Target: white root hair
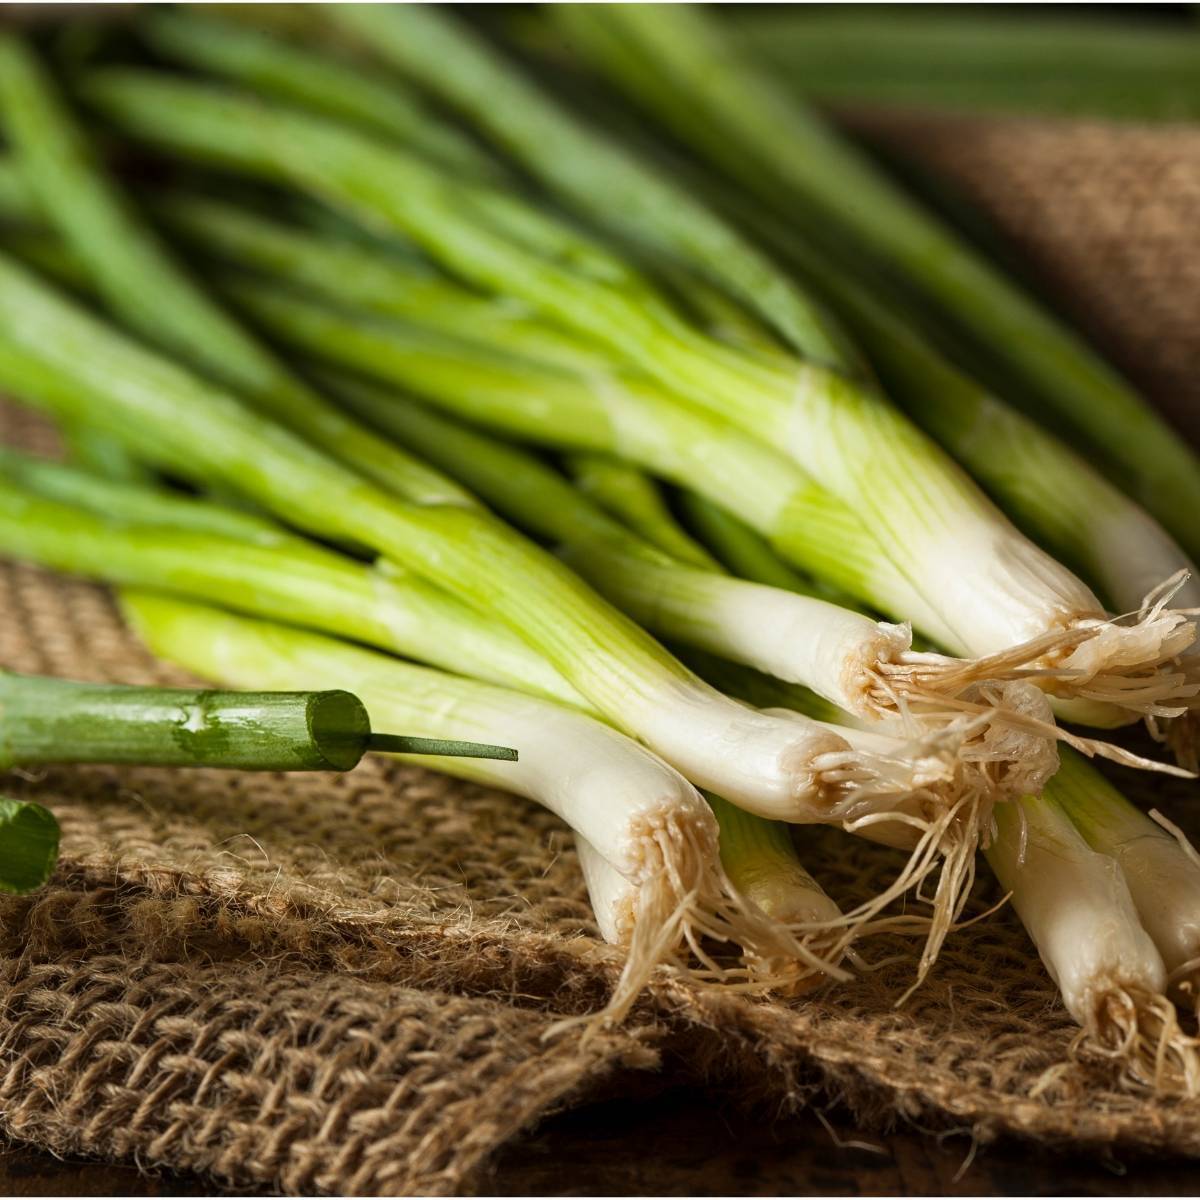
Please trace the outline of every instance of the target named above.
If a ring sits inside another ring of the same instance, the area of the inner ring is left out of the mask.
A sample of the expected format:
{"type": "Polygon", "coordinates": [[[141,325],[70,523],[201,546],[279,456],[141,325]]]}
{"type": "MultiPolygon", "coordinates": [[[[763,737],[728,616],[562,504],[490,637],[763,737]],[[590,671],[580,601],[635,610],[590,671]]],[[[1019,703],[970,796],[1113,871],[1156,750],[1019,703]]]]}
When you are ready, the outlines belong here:
{"type": "Polygon", "coordinates": [[[1087,615],[1018,645],[972,660],[906,650],[873,664],[865,691],[865,704],[881,718],[896,712],[902,696],[912,712],[938,720],[939,709],[955,710],[964,691],[972,685],[988,681],[1029,680],[1058,698],[1084,700],[1117,706],[1140,717],[1164,719],[1179,717],[1200,704],[1200,664],[1181,662],[1181,657],[1197,638],[1193,610],[1169,608],[1170,601],[1188,580],[1188,572],[1180,571],[1150,591],[1138,610],[1112,617],[1087,615]]]}
{"type": "Polygon", "coordinates": [[[763,992],[774,990],[803,991],[830,979],[843,980],[850,978],[834,949],[775,920],[741,896],[726,875],[719,858],[716,822],[696,820],[694,813],[668,810],[641,814],[632,833],[640,855],[635,877],[636,899],[619,924],[626,937],[626,959],[607,1004],[599,1013],[554,1024],[553,1032],[582,1021],[596,1029],[623,1021],[657,969],[667,967],[681,979],[708,984],[720,984],[724,990],[763,992]],[[731,954],[714,953],[714,946],[730,947],[731,954]]]}

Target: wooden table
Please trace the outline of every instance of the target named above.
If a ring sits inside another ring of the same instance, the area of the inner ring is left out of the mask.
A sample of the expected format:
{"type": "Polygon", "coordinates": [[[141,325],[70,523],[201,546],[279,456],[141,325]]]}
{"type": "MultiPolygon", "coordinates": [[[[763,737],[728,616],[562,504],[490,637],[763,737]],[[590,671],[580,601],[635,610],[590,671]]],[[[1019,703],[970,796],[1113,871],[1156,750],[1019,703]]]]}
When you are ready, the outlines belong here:
{"type": "MultiPolygon", "coordinates": [[[[907,1129],[882,1137],[858,1137],[846,1115],[832,1117],[827,1126],[813,1114],[773,1125],[720,1110],[693,1093],[671,1092],[649,1101],[603,1103],[557,1117],[503,1153],[481,1190],[501,1195],[838,1195],[1184,1195],[1200,1193],[1200,1164],[1156,1159],[1138,1162],[1054,1155],[1011,1141],[971,1153],[971,1139],[961,1134],[938,1137],[907,1129]]],[[[150,1172],[78,1160],[61,1161],[41,1152],[14,1145],[0,1148],[0,1195],[183,1196],[212,1194],[213,1185],[197,1175],[150,1172]]]]}

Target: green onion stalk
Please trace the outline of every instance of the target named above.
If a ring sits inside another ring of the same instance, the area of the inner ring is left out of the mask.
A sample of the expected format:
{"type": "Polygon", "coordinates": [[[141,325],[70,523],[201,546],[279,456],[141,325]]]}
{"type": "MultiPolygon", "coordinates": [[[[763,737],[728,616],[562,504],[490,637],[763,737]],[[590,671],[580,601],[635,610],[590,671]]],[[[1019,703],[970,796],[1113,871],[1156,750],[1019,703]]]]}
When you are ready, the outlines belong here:
{"type": "MultiPolygon", "coordinates": [[[[554,662],[606,715],[638,733],[703,785],[773,816],[814,814],[841,800],[847,780],[841,774],[854,757],[846,743],[824,732],[747,714],[694,677],[642,631],[602,602],[573,575],[498,522],[464,504],[402,502],[272,422],[248,409],[219,387],[152,353],[76,307],[13,262],[0,264],[0,376],[13,394],[36,402],[68,420],[94,420],[100,411],[106,428],[147,461],[194,481],[231,487],[293,523],[326,537],[366,546],[411,567],[475,605],[489,608],[554,662]],[[508,583],[494,586],[500,568],[508,583]]],[[[436,474],[420,463],[422,478],[436,474]]]]}
{"type": "Polygon", "coordinates": [[[430,503],[465,502],[465,497],[442,479],[349,421],[293,375],[198,288],[104,170],[37,58],[15,34],[0,32],[0,114],[16,151],[16,164],[33,204],[61,235],[101,297],[123,322],[166,352],[251,399],[261,409],[322,446],[387,489],[430,503]]]}
{"type": "Polygon", "coordinates": [[[1200,68],[1200,50],[1194,38],[1140,21],[1048,19],[1040,13],[1032,20],[991,14],[946,15],[916,23],[872,11],[869,20],[788,10],[773,15],[747,15],[722,28],[722,37],[733,38],[743,52],[769,65],[781,85],[798,94],[829,101],[855,101],[938,109],[1104,117],[1114,119],[1194,119],[1200,112],[1195,81],[1200,68]]]}
{"type": "MultiPolygon", "coordinates": [[[[276,528],[265,533],[241,523],[242,514],[203,501],[160,497],[148,489],[108,484],[89,490],[70,486],[80,473],[57,464],[29,461],[36,471],[17,471],[0,483],[0,549],[11,557],[114,584],[164,591],[267,618],[286,612],[289,621],[430,663],[441,668],[585,709],[587,702],[566,680],[507,627],[482,620],[476,610],[421,577],[388,564],[368,565],[276,528]],[[22,477],[36,476],[33,487],[17,486],[22,477]]],[[[2,462],[7,467],[19,456],[9,453],[2,462]]]]}
{"type": "MultiPolygon", "coordinates": [[[[0,551],[20,559],[110,582],[212,603],[250,615],[271,617],[285,611],[290,622],[380,647],[451,671],[587,710],[587,701],[521,640],[415,576],[381,572],[287,534],[273,524],[202,500],[167,494],[164,490],[97,479],[74,467],[4,451],[3,466],[23,488],[0,482],[0,551]]],[[[746,836],[744,854],[722,854],[727,870],[749,874],[774,890],[776,901],[770,915],[794,926],[808,921],[814,901],[807,887],[789,907],[784,901],[790,882],[807,875],[797,862],[787,865],[775,854],[760,856],[757,841],[746,836]]],[[[637,891],[626,879],[618,890],[628,902],[622,929],[631,930],[637,891]]],[[[746,813],[738,828],[749,828],[763,819],[746,813]]],[[[862,928],[843,922],[847,941],[862,928]]],[[[607,906],[597,910],[603,925],[607,906]]],[[[589,880],[600,870],[592,864],[589,880]]]]}
{"type": "MultiPolygon", "coordinates": [[[[618,572],[595,545],[576,565],[591,563],[585,572],[643,620],[656,614],[667,620],[665,633],[704,636],[714,621],[731,631],[720,649],[737,657],[758,654],[751,662],[765,662],[761,655],[785,658],[784,670],[828,693],[845,706],[870,716],[896,712],[897,692],[903,693],[902,709],[911,719],[920,709],[937,732],[948,721],[958,722],[964,711],[975,717],[987,717],[1004,695],[990,691],[987,701],[955,699],[948,708],[930,681],[949,676],[960,692],[1006,664],[989,662],[986,671],[930,655],[907,656],[908,629],[882,625],[818,602],[762,591],[710,578],[681,576],[676,586],[670,583],[670,573],[661,573],[656,596],[645,591],[649,568],[642,556],[621,555],[626,565],[618,572]],[[822,642],[814,630],[797,646],[792,646],[798,629],[822,619],[837,626],[822,642]],[[826,652],[840,645],[847,662],[836,662],[828,652],[814,659],[807,651],[822,645],[826,652]],[[876,667],[887,678],[876,685],[871,676],[876,667]],[[719,596],[731,592],[730,602],[721,604],[719,596]],[[853,650],[864,662],[850,662],[853,650]],[[669,621],[676,609],[680,620],[669,621]],[[792,609],[806,610],[789,616],[792,609]]],[[[821,524],[797,520],[794,514],[804,506],[789,503],[783,507],[791,526],[810,541],[814,535],[829,546],[829,561],[847,564],[845,541],[833,548],[821,524]]],[[[779,511],[781,489],[770,487],[771,479],[752,461],[745,472],[747,484],[757,487],[761,513],[779,511]]],[[[458,350],[449,358],[442,348],[440,360],[432,360],[452,398],[458,397],[464,366],[458,350]]],[[[1050,727],[1039,710],[1026,699],[1019,714],[1020,722],[1043,744],[1050,727]]],[[[705,438],[675,437],[673,444],[654,431],[644,441],[651,450],[676,454],[674,447],[693,445],[703,451],[705,438]]],[[[1016,756],[1036,765],[1036,771],[1050,768],[1045,749],[1016,756]]],[[[425,440],[420,453],[436,459],[442,439],[425,440]]],[[[333,339],[342,353],[363,340],[338,334],[333,339]]],[[[1017,747],[1007,729],[999,737],[1008,761],[1017,747]]],[[[742,438],[756,460],[770,459],[769,452],[742,438]]],[[[988,720],[980,723],[984,743],[994,740],[988,720]]],[[[790,465],[780,458],[775,470],[794,474],[790,465]]],[[[318,325],[323,329],[329,320],[317,309],[318,325]]],[[[644,421],[634,412],[631,433],[644,421]]],[[[725,438],[725,431],[709,420],[706,424],[725,438]]],[[[516,386],[526,390],[528,382],[518,374],[516,386]]],[[[545,405],[544,388],[535,405],[545,405]]],[[[405,361],[406,371],[414,366],[410,356],[405,361]]],[[[276,308],[288,300],[275,297],[276,308]]],[[[1037,786],[1022,774],[1023,784],[1037,786]]],[[[564,375],[563,384],[569,387],[573,381],[564,375]]],[[[377,414],[365,413],[369,420],[377,420],[377,414]]],[[[245,285],[237,291],[246,300],[245,285]]]]}
{"type": "Polygon", "coordinates": [[[1043,649],[1042,663],[1071,672],[1069,690],[1082,699],[1109,705],[1127,703],[1132,692],[1142,713],[1177,697],[1180,683],[1171,661],[1194,637],[1194,625],[1180,613],[1158,610],[1133,624],[1113,624],[1090,589],[1011,526],[960,469],[867,386],[807,363],[770,364],[712,341],[680,320],[648,282],[603,247],[510,195],[451,178],[400,149],[329,122],[205,85],[179,82],[136,71],[110,71],[87,79],[87,95],[126,130],[175,151],[302,187],[372,227],[406,234],[451,271],[490,291],[520,298],[554,320],[593,337],[632,365],[751,435],[783,448],[862,523],[894,568],[940,620],[929,633],[958,654],[989,655],[1058,637],[1059,653],[1043,649]]]}
{"type": "Polygon", "coordinates": [[[702,798],[676,771],[617,731],[570,708],[403,662],[332,639],[151,593],[130,590],[123,593],[123,609],[132,626],[154,652],[196,672],[237,686],[250,679],[276,687],[311,687],[336,678],[364,700],[373,721],[435,738],[497,739],[520,747],[518,761],[425,757],[415,761],[460,777],[525,795],[556,813],[637,890],[632,929],[609,922],[609,931],[630,936],[627,961],[602,1016],[615,1021],[626,1013],[655,967],[664,961],[685,962],[675,947],[686,945],[702,965],[690,972],[698,978],[761,987],[804,978],[846,977],[783,927],[737,896],[719,864],[717,820],[702,798]],[[701,945],[702,937],[743,947],[749,966],[720,964],[701,945]]]}
{"type": "Polygon", "coordinates": [[[501,746],[372,732],[367,710],[357,696],[340,689],[318,691],[240,692],[86,683],[48,677],[0,673],[0,702],[5,717],[0,734],[0,769],[63,763],[94,763],[223,768],[247,771],[349,771],[370,751],[515,760],[518,752],[501,746]]]}
{"type": "MultiPolygon", "coordinates": [[[[151,481],[154,475],[133,457],[119,441],[91,426],[64,426],[60,431],[68,459],[102,478],[134,482],[151,481]]],[[[0,448],[0,457],[4,449],[0,448]]]]}
{"type": "MultiPolygon", "coordinates": [[[[286,613],[290,622],[381,647],[452,671],[588,710],[587,701],[521,640],[415,576],[388,575],[280,531],[267,538],[257,524],[242,529],[220,506],[194,499],[166,498],[145,486],[108,483],[89,491],[75,468],[30,459],[10,453],[8,459],[29,487],[0,484],[0,551],[18,558],[121,585],[149,588],[263,617],[286,613]],[[105,514],[108,507],[120,512],[120,520],[105,514]]],[[[896,928],[896,918],[881,918],[882,908],[914,887],[939,865],[934,850],[958,840],[946,836],[946,819],[961,807],[948,792],[945,766],[934,756],[914,764],[912,743],[842,726],[847,716],[804,689],[756,694],[737,681],[741,699],[800,710],[865,752],[904,769],[917,787],[901,798],[902,813],[894,822],[868,810],[846,823],[851,830],[909,851],[909,864],[881,896],[838,919],[831,915],[818,927],[808,920],[811,898],[802,888],[787,920],[797,935],[821,944],[824,956],[835,962],[866,929],[896,928]],[[920,807],[938,790],[945,796],[931,817],[920,807]]],[[[742,865],[742,850],[722,850],[727,870],[740,879],[744,869],[766,889],[776,858],[765,851],[778,837],[752,835],[754,817],[738,818],[736,841],[750,861],[742,865]]],[[[484,455],[474,461],[499,463],[527,495],[537,486],[537,471],[522,470],[519,459],[484,455]]],[[[782,869],[775,886],[773,916],[783,921],[783,896],[800,869],[782,869]]],[[[731,674],[728,665],[715,677],[724,687],[731,674]]],[[[550,510],[565,513],[570,503],[559,503],[550,510]]],[[[572,491],[559,476],[562,492],[572,491]]],[[[715,810],[727,817],[729,805],[715,810]]]]}
{"type": "MultiPolygon", "coordinates": [[[[204,383],[63,307],[57,313],[102,358],[106,346],[116,355],[109,372],[86,370],[92,403],[69,393],[79,386],[83,360],[44,343],[37,313],[27,313],[23,334],[13,338],[14,373],[65,418],[86,420],[98,402],[131,438],[187,477],[200,456],[186,449],[188,420],[174,420],[177,403],[195,423],[191,433],[216,439],[200,474],[203,482],[236,488],[303,525],[336,536],[339,526],[363,526],[358,543],[433,567],[433,583],[450,581],[473,602],[502,610],[522,635],[588,681],[591,699],[687,768],[699,782],[774,815],[820,811],[854,789],[856,756],[844,742],[813,726],[804,740],[795,726],[745,713],[687,672],[640,630],[608,609],[572,576],[482,513],[468,512],[462,490],[337,412],[266,359],[255,342],[183,277],[97,166],[31,54],[16,40],[0,42],[6,73],[3,98],[29,182],[105,297],[139,329],[194,358],[321,446],[333,443],[346,461],[384,464],[389,483],[410,503],[401,505],[270,423],[257,421],[217,388],[201,399],[204,383]],[[528,593],[515,586],[496,591],[488,578],[497,563],[507,562],[528,593]]],[[[558,231],[505,203],[492,204],[495,216],[513,236],[562,244],[558,231]]],[[[0,288],[19,305],[20,279],[0,288]]]]}
{"type": "Polygon", "coordinates": [[[530,305],[507,296],[485,295],[454,282],[394,238],[382,243],[392,254],[347,236],[274,220],[227,201],[173,189],[153,197],[152,212],[176,238],[200,255],[283,280],[302,292],[389,318],[414,319],[449,334],[468,329],[486,343],[500,345],[516,359],[530,359],[585,373],[610,371],[613,357],[592,340],[547,324],[530,305]]]}
{"type": "MultiPolygon", "coordinates": [[[[621,145],[598,130],[590,130],[544,99],[536,86],[509,68],[458,23],[438,12],[361,6],[329,7],[321,15],[354,36],[391,66],[398,66],[438,100],[461,110],[544,183],[587,211],[588,217],[656,251],[680,256],[743,300],[795,342],[812,347],[822,361],[838,362],[849,350],[833,322],[739,232],[674,185],[669,178],[628,154],[621,145]],[[514,109],[520,119],[508,119],[514,109]]],[[[263,92],[290,99],[279,78],[304,79],[305,64],[286,62],[287,46],[277,43],[272,87],[262,87],[262,71],[247,67],[252,35],[199,18],[167,14],[140,22],[152,46],[173,58],[263,92]]],[[[252,44],[256,63],[270,56],[269,38],[258,35],[252,44]]],[[[419,152],[423,148],[403,129],[388,131],[402,143],[419,152]]],[[[379,126],[341,113],[368,130],[379,126]]]]}
{"type": "MultiPolygon", "coordinates": [[[[721,861],[736,892],[772,919],[792,929],[829,929],[846,923],[839,909],[802,865],[783,823],[765,821],[710,794],[706,797],[718,820],[721,861]]],[[[637,931],[638,887],[613,867],[582,835],[575,833],[575,845],[601,935],[610,943],[630,946],[637,931]]],[[[790,984],[791,991],[801,991],[812,985],[811,978],[799,973],[790,984]]],[[[834,951],[823,950],[825,961],[834,961],[834,951]]],[[[848,953],[847,937],[837,947],[848,953]]]]}
{"type": "Polygon", "coordinates": [[[1064,787],[1055,778],[1041,795],[996,810],[997,833],[985,854],[1033,940],[1068,1010],[1082,1028],[1077,1043],[1117,1063],[1127,1085],[1192,1096],[1200,1092],[1200,1060],[1196,1040],[1181,1031],[1173,1003],[1167,998],[1168,971],[1152,936],[1141,923],[1128,878],[1117,858],[1093,848],[1068,815],[1060,796],[1078,786],[1073,780],[1064,787]]]}
{"type": "MultiPolygon", "coordinates": [[[[92,494],[63,485],[79,472],[56,464],[36,463],[38,470],[19,472],[34,480],[35,489],[0,483],[0,549],[15,557],[107,582],[171,592],[263,617],[286,611],[291,622],[352,639],[585,710],[589,703],[527,644],[418,576],[365,565],[281,531],[269,540],[251,526],[251,538],[240,538],[227,511],[203,501],[174,499],[169,506],[145,488],[106,484],[92,494]],[[122,520],[75,503],[63,503],[35,490],[49,481],[53,492],[72,492],[93,505],[117,494],[122,520]],[[148,497],[143,518],[137,515],[138,499],[148,497]]],[[[949,787],[954,770],[966,770],[949,733],[919,754],[917,744],[886,739],[881,746],[867,731],[837,727],[840,736],[904,770],[903,785],[894,789],[893,803],[911,804],[911,793],[949,787]]],[[[518,451],[499,459],[526,491],[540,482],[535,470],[523,469],[518,451]]],[[[868,803],[830,813],[825,819],[855,825],[879,806],[868,803]]],[[[834,731],[833,706],[814,710],[806,707],[824,727],[834,731]]],[[[571,490],[559,476],[563,493],[571,490]]]]}
{"type": "Polygon", "coordinates": [[[576,487],[596,502],[617,520],[674,560],[712,572],[721,572],[722,568],[705,549],[685,532],[672,515],[656,483],[644,473],[627,463],[601,455],[569,455],[566,460],[567,469],[576,487]]]}
{"type": "MultiPolygon", "coordinates": [[[[992,397],[949,364],[842,272],[835,272],[817,248],[782,230],[768,215],[757,211],[752,218],[780,253],[828,293],[830,304],[845,318],[912,418],[968,469],[1021,526],[1089,580],[1118,612],[1135,613],[1159,583],[1191,565],[1180,548],[1144,511],[1048,433],[992,397]],[[997,441],[1012,448],[1011,456],[990,453],[997,441]]],[[[505,312],[503,301],[482,300],[447,280],[435,279],[404,262],[380,263],[379,256],[248,214],[231,205],[177,196],[159,207],[175,231],[217,257],[258,269],[336,303],[348,304],[452,334],[469,328],[471,338],[502,352],[601,378],[611,371],[611,361],[594,347],[535,321],[523,310],[505,312]]],[[[1200,606],[1200,585],[1193,583],[1175,594],[1183,607],[1200,606]]],[[[770,343],[745,319],[740,340],[751,339],[761,350],[770,343]]],[[[355,368],[363,365],[349,338],[343,352],[355,368]]],[[[1170,728],[1175,737],[1191,722],[1173,721],[1170,728]]]]}
{"type": "MultiPolygon", "coordinates": [[[[354,411],[464,483],[510,520],[558,548],[560,555],[623,609],[664,636],[807,686],[861,722],[885,721],[888,734],[935,742],[944,737],[959,748],[961,768],[970,759],[986,766],[991,786],[1005,794],[1036,790],[1055,768],[1052,739],[1064,733],[1053,729],[1043,696],[1022,682],[1003,685],[988,677],[988,670],[934,655],[908,652],[909,630],[877,621],[809,594],[746,582],[665,558],[618,526],[604,524],[604,514],[568,488],[559,474],[527,452],[463,425],[402,396],[352,378],[326,373],[321,377],[354,411]],[[958,691],[951,694],[924,687],[926,666],[931,677],[960,672],[958,691]]],[[[653,439],[659,446],[703,445],[663,435],[653,439]]],[[[1134,762],[1124,751],[1088,744],[1085,748],[1134,762]]],[[[548,393],[540,388],[534,394],[543,406],[548,393]]]]}
{"type": "MultiPolygon", "coordinates": [[[[749,661],[774,654],[770,664],[778,675],[779,645],[812,644],[812,623],[796,616],[793,593],[751,584],[733,585],[725,576],[701,573],[647,554],[629,553],[628,540],[601,533],[603,515],[572,495],[556,472],[532,456],[423,409],[420,405],[356,382],[326,376],[327,382],[363,414],[469,486],[510,519],[561,546],[567,560],[592,577],[627,610],[688,642],[749,661]],[[788,611],[801,637],[758,637],[764,628],[780,635],[779,613],[788,611]],[[726,636],[712,640],[723,613],[737,608],[726,636]]],[[[1035,790],[1056,768],[1050,742],[1003,724],[983,731],[943,730],[940,747],[928,737],[913,743],[911,721],[898,731],[909,735],[908,745],[855,722],[832,703],[802,688],[761,696],[736,688],[732,692],[751,703],[801,710],[816,720],[830,722],[855,746],[884,760],[892,758],[909,773],[910,794],[877,806],[866,806],[843,824],[848,830],[908,851],[907,862],[890,887],[840,920],[849,935],[853,930],[892,928],[914,931],[904,918],[882,916],[885,908],[939,869],[941,876],[929,917],[915,922],[927,935],[917,974],[918,983],[930,969],[970,890],[976,846],[989,832],[992,797],[1029,781],[1035,790]]],[[[728,689],[730,663],[716,675],[709,661],[700,673],[728,689]]],[[[1034,709],[1037,729],[1045,721],[1040,709],[1034,709]]],[[[985,688],[982,698],[999,703],[985,688]]],[[[838,608],[839,620],[853,615],[838,608]]],[[[822,637],[834,638],[827,623],[822,637]]]]}
{"type": "Polygon", "coordinates": [[[501,166],[467,135],[435,116],[417,95],[403,88],[395,78],[359,61],[340,60],[326,53],[314,52],[295,40],[183,9],[148,11],[141,15],[137,29],[157,53],[232,79],[262,92],[401,141],[446,168],[481,179],[501,179],[501,166]]]}
{"type": "MultiPolygon", "coordinates": [[[[785,590],[821,594],[821,585],[790,566],[773,550],[765,538],[736,517],[728,509],[691,490],[680,493],[680,507],[685,523],[718,558],[727,570],[739,578],[785,590]]],[[[842,601],[840,594],[837,599],[847,607],[855,606],[852,597],[842,601]]]]}
{"type": "MultiPolygon", "coordinates": [[[[763,213],[755,213],[754,222],[781,255],[821,289],[862,343],[892,394],[914,420],[964,466],[1019,525],[1085,578],[1116,612],[1136,614],[1169,592],[1171,604],[1187,609],[1200,608],[1200,578],[1186,552],[1157,521],[1062,440],[1007,404],[943,357],[911,327],[834,266],[816,242],[804,239],[763,213]]],[[[1198,737],[1194,719],[1188,712],[1177,718],[1153,718],[1183,764],[1195,769],[1198,737]]],[[[1196,673],[1194,646],[1181,662],[1192,676],[1196,673]]]]}
{"type": "MultiPolygon", "coordinates": [[[[450,334],[469,329],[475,339],[518,357],[583,373],[609,374],[613,359],[601,349],[540,321],[532,311],[505,298],[489,298],[467,290],[408,257],[382,257],[357,243],[265,218],[227,202],[177,191],[156,197],[151,208],[173,234],[206,255],[277,278],[306,293],[381,316],[413,320],[450,334]]],[[[752,531],[740,523],[736,532],[726,511],[690,490],[683,490],[679,500],[690,522],[736,576],[797,591],[827,588],[817,580],[803,580],[764,544],[755,551],[752,531]]],[[[644,536],[652,526],[659,530],[660,548],[680,559],[701,566],[705,560],[669,531],[659,515],[649,517],[651,501],[620,496],[604,484],[617,460],[588,455],[589,480],[575,479],[585,490],[603,488],[603,503],[644,536]],[[607,463],[605,476],[594,473],[599,461],[607,463]],[[633,517],[633,504],[648,515],[633,517]]],[[[744,314],[738,314],[738,339],[764,345],[764,330],[749,323],[744,314]]],[[[719,305],[719,323],[730,325],[730,304],[719,305]]],[[[708,307],[724,298],[710,289],[702,292],[708,307]]],[[[631,492],[641,491],[641,485],[628,481],[631,492]]],[[[779,348],[767,335],[766,344],[779,348]]]]}
{"type": "Polygon", "coordinates": [[[825,243],[852,243],[934,305],[950,328],[960,328],[1005,369],[1031,386],[1042,412],[1051,413],[1078,438],[1099,450],[1120,480],[1194,557],[1200,556],[1200,540],[1190,515],[1200,508],[1200,461],[1128,384],[1083,343],[896,188],[833,131],[768,77],[695,5],[571,5],[553,11],[575,48],[598,65],[661,121],[789,223],[809,224],[825,243]]]}
{"type": "MultiPolygon", "coordinates": [[[[414,327],[374,322],[290,295],[271,285],[235,281],[230,294],[274,335],[350,368],[412,391],[471,420],[550,447],[618,455],[680,485],[699,488],[765,534],[788,558],[837,581],[845,590],[911,613],[915,603],[905,580],[888,572],[853,519],[786,459],[750,437],[684,405],[636,378],[579,376],[513,359],[491,349],[414,327]]],[[[813,687],[850,712],[870,718],[893,715],[905,703],[946,706],[979,680],[1024,676],[1038,649],[1023,648],[970,662],[911,651],[908,627],[881,625],[819,601],[735,586],[712,575],[694,576],[677,563],[656,579],[644,564],[632,560],[626,570],[614,570],[611,559],[588,566],[575,555],[571,562],[643,621],[665,622],[678,612],[683,621],[659,627],[661,632],[688,640],[718,630],[726,645],[708,647],[745,662],[747,637],[761,644],[751,664],[813,687]],[[801,676],[780,660],[813,648],[813,638],[798,638],[798,629],[823,617],[831,624],[821,643],[829,656],[823,666],[808,662],[801,676]],[[718,614],[717,594],[761,601],[758,612],[718,614]],[[798,626],[781,626],[782,613],[811,609],[798,626]],[[668,595],[672,580],[679,581],[675,601],[668,595]],[[657,585],[662,580],[657,599],[644,591],[657,585]],[[877,686],[871,673],[887,676],[877,686]]],[[[405,442],[408,425],[430,421],[401,401],[344,381],[333,386],[360,416],[405,442]]],[[[437,461],[440,445],[454,437],[439,428],[437,437],[422,437],[420,452],[437,461]]],[[[1034,703],[1022,690],[1008,689],[1015,706],[1034,703]]]]}

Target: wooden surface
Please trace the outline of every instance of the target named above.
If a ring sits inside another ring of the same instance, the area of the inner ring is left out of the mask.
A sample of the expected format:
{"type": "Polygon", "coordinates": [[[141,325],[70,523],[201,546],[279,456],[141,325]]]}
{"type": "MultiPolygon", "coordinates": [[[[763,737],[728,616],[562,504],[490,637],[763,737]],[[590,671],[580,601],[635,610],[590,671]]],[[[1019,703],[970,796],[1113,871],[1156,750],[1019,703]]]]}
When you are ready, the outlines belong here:
{"type": "MultiPolygon", "coordinates": [[[[856,1137],[852,1124],[843,1115],[824,1124],[813,1114],[773,1124],[723,1111],[695,1094],[675,1092],[644,1102],[617,1101],[582,1109],[553,1120],[503,1153],[482,1190],[500,1195],[899,1195],[1083,1195],[1087,1196],[1186,1195],[1200,1192],[1200,1164],[1157,1160],[1138,1162],[1054,1155],[1009,1142],[973,1152],[969,1138],[960,1134],[935,1136],[911,1130],[880,1137],[856,1137]]],[[[20,1146],[0,1146],[0,1196],[185,1196],[214,1194],[214,1183],[193,1175],[159,1173],[76,1160],[64,1162],[20,1146]]]]}

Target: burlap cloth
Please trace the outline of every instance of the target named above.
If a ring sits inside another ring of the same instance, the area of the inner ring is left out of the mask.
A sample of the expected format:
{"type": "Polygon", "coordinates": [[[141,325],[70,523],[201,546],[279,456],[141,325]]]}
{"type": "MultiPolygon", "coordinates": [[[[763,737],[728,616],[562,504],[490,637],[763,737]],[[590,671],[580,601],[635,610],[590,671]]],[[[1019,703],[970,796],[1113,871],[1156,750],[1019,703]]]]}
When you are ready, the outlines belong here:
{"type": "MultiPolygon", "coordinates": [[[[0,903],[0,1130],[48,1149],[199,1170],[234,1186],[264,1185],[293,1192],[460,1193],[479,1187],[495,1149],[552,1111],[655,1082],[691,1081],[773,1113],[803,1104],[848,1103],[865,1127],[900,1121],[1084,1147],[1106,1144],[1200,1155],[1200,1105],[1153,1101],[1118,1091],[1104,1062],[1078,1061],[1038,1100],[1028,1094],[1043,1071],[1066,1058],[1075,1029],[1013,913],[1005,911],[951,938],[931,979],[900,1012],[891,1007],[912,969],[901,963],[800,1003],[756,1002],[659,979],[623,1029],[582,1045],[578,1031],[542,1040],[552,1021],[596,1005],[614,976],[613,955],[597,941],[571,842],[556,819],[510,796],[374,761],[339,779],[79,768],[0,776],[2,790],[51,805],[64,825],[63,858],[52,885],[33,897],[0,903]]],[[[861,117],[856,127],[922,158],[991,215],[1056,297],[1157,397],[1180,413],[1195,412],[1200,364],[1200,131],[861,117]]],[[[124,682],[179,680],[126,633],[106,590],[0,563],[0,666],[124,682]]],[[[809,865],[839,902],[853,903],[897,869],[895,856],[831,833],[805,835],[809,865]]],[[[53,445],[41,424],[2,409],[0,439],[53,445]]],[[[1163,804],[1187,825],[1187,803],[1163,804]]]]}

